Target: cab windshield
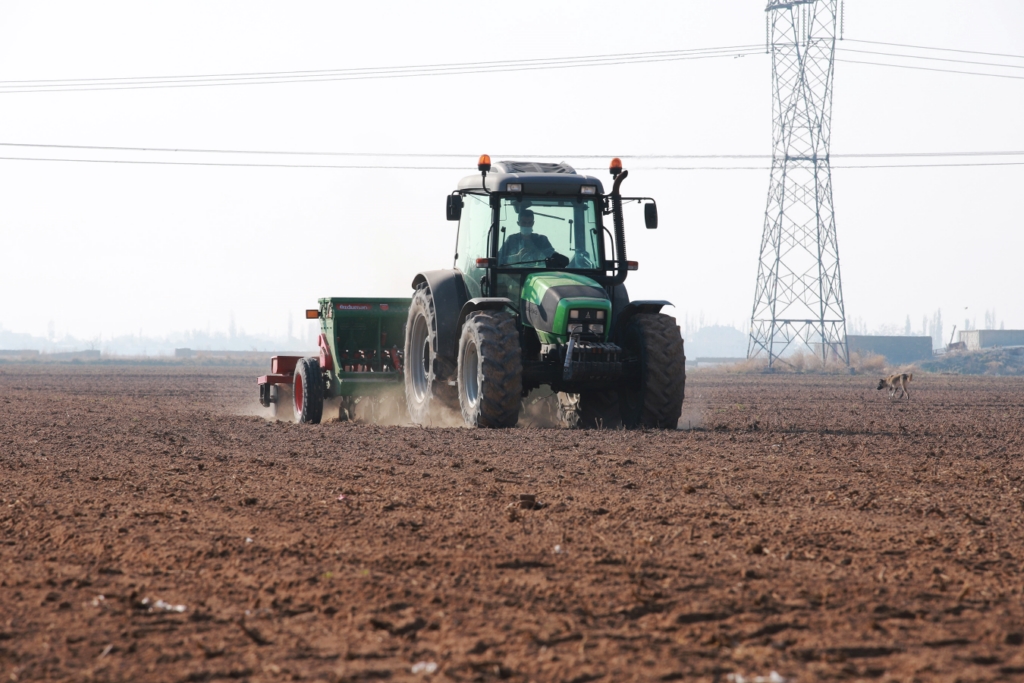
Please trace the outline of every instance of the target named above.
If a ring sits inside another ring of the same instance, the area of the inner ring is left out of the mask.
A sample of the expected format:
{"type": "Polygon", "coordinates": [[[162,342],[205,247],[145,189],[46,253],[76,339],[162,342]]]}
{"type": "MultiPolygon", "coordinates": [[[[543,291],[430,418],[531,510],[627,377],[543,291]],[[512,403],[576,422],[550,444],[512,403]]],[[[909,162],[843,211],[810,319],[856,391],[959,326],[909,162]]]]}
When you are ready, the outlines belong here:
{"type": "Polygon", "coordinates": [[[600,253],[596,203],[593,198],[548,198],[510,197],[501,199],[499,213],[498,266],[528,268],[543,268],[598,269],[600,253]]]}

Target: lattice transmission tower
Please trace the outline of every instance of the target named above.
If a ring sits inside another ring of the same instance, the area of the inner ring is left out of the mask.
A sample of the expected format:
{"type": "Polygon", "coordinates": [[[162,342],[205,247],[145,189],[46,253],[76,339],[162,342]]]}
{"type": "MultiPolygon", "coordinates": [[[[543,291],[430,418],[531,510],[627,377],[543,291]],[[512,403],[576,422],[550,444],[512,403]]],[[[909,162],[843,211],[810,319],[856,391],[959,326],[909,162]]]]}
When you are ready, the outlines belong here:
{"type": "Polygon", "coordinates": [[[849,364],[845,317],[833,206],[830,161],[830,140],[834,49],[840,0],[770,0],[766,9],[767,39],[772,58],[773,102],[773,157],[747,357],[767,357],[770,367],[785,361],[784,354],[798,348],[809,348],[824,364],[831,357],[849,364]]]}

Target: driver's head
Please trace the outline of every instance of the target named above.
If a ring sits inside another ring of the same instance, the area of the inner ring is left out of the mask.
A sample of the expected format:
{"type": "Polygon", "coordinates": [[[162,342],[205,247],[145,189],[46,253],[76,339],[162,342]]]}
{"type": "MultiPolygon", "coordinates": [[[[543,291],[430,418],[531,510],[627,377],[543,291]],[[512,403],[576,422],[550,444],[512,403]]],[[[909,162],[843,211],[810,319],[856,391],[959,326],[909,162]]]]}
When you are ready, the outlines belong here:
{"type": "Polygon", "coordinates": [[[527,209],[520,212],[517,220],[521,232],[525,234],[530,234],[533,232],[534,220],[534,213],[530,210],[527,209]]]}

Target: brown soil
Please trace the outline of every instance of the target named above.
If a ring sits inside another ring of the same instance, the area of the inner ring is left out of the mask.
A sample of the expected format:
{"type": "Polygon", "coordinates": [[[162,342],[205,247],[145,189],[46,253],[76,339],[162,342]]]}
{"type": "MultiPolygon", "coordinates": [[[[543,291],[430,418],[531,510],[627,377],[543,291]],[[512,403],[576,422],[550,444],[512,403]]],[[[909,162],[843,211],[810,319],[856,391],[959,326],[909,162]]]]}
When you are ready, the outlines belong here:
{"type": "Polygon", "coordinates": [[[704,419],[702,430],[672,432],[428,429],[335,423],[302,427],[245,415],[257,395],[253,376],[242,370],[5,367],[0,376],[0,679],[191,681],[226,679],[615,681],[619,680],[740,680],[777,672],[787,679],[986,680],[1024,677],[1022,550],[1024,379],[915,376],[912,401],[890,403],[868,377],[691,375],[687,410],[704,419]],[[519,506],[519,494],[535,494],[539,510],[519,506]]]}

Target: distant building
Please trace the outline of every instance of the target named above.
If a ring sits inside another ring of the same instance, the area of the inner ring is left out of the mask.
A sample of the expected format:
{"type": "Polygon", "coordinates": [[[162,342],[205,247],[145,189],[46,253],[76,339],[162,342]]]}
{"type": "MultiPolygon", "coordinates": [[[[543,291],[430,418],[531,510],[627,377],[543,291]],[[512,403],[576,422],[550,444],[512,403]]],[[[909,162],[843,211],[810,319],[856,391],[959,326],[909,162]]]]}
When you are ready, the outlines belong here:
{"type": "Polygon", "coordinates": [[[749,338],[747,334],[730,326],[716,325],[703,327],[687,336],[685,340],[685,349],[687,357],[694,358],[699,357],[717,357],[746,358],[749,338]]]}
{"type": "Polygon", "coordinates": [[[83,350],[81,351],[59,352],[41,354],[40,359],[47,361],[97,361],[101,359],[101,350],[83,350]]]}
{"type": "Polygon", "coordinates": [[[959,340],[965,344],[968,351],[977,351],[982,349],[998,347],[1024,346],[1024,330],[971,330],[959,332],[959,340]]]}
{"type": "Polygon", "coordinates": [[[16,359],[33,358],[39,356],[39,351],[34,349],[0,349],[0,358],[12,358],[16,359]]]}
{"type": "Polygon", "coordinates": [[[930,359],[932,355],[932,336],[891,336],[869,335],[847,335],[849,354],[858,353],[863,356],[870,355],[880,355],[885,357],[890,364],[901,364],[930,359]]]}

